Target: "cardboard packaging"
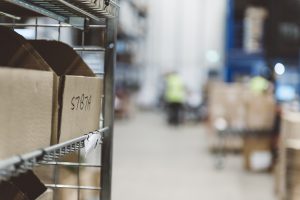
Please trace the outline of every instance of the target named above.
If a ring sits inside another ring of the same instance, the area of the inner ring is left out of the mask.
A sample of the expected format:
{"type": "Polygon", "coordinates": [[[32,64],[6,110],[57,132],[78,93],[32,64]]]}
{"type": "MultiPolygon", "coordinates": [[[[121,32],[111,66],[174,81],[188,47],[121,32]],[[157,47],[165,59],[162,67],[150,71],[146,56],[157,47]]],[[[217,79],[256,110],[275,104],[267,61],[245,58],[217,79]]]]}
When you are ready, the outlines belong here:
{"type": "Polygon", "coordinates": [[[278,172],[278,184],[277,186],[280,199],[288,199],[286,198],[294,199],[298,199],[294,196],[300,189],[300,187],[297,191],[293,192],[298,185],[296,181],[290,180],[293,176],[296,180],[300,180],[300,174],[297,172],[300,171],[300,164],[299,162],[300,156],[299,152],[294,151],[294,154],[292,150],[287,150],[287,146],[286,141],[292,139],[299,140],[300,138],[299,130],[300,126],[300,113],[287,110],[283,110],[282,119],[281,124],[282,122],[280,137],[279,149],[278,172]]]}
{"type": "Polygon", "coordinates": [[[219,118],[225,119],[227,123],[227,128],[242,129],[246,127],[246,108],[245,104],[246,104],[244,96],[245,90],[245,86],[242,84],[233,84],[215,83],[210,86],[209,91],[209,112],[212,123],[219,118]]]}
{"type": "Polygon", "coordinates": [[[256,94],[250,91],[250,90],[246,85],[237,83],[234,84],[216,83],[211,85],[209,91],[209,112],[212,123],[219,118],[225,119],[227,123],[227,128],[243,130],[243,129],[258,130],[271,130],[273,127],[275,115],[276,104],[274,98],[272,94],[256,94]]]}
{"type": "Polygon", "coordinates": [[[243,47],[246,53],[257,53],[262,51],[262,46],[263,42],[262,41],[264,30],[264,22],[268,14],[267,15],[267,10],[261,7],[251,7],[251,6],[246,9],[245,14],[244,22],[243,47]]]}
{"type": "Polygon", "coordinates": [[[213,148],[217,147],[224,149],[237,149],[244,150],[245,169],[256,171],[263,171],[270,167],[272,163],[271,148],[271,141],[270,137],[258,136],[247,136],[244,140],[242,135],[250,131],[260,134],[261,130],[268,131],[272,131],[274,122],[276,105],[272,94],[255,94],[251,92],[247,85],[238,83],[231,84],[219,83],[210,84],[209,91],[209,112],[212,128],[215,132],[217,129],[226,130],[221,139],[218,135],[214,134],[214,139],[212,143],[213,148]]]}
{"type": "Polygon", "coordinates": [[[243,150],[244,156],[244,166],[246,170],[253,171],[265,171],[270,169],[272,163],[271,148],[271,138],[265,137],[253,137],[249,136],[251,137],[245,137],[244,142],[244,152],[243,150]]]}
{"type": "Polygon", "coordinates": [[[274,98],[273,95],[269,94],[256,94],[251,92],[249,95],[247,106],[247,127],[252,130],[272,130],[273,128],[275,117],[276,107],[276,103],[274,98]]]}
{"type": "Polygon", "coordinates": [[[57,123],[56,138],[57,142],[62,142],[81,136],[85,133],[99,129],[100,114],[101,106],[101,101],[103,86],[103,80],[95,75],[76,52],[72,48],[65,44],[57,41],[35,40],[29,41],[48,64],[49,64],[57,76],[58,84],[59,82],[58,88],[56,88],[56,95],[53,100],[56,109],[55,114],[56,115],[54,123],[57,123]]]}
{"type": "Polygon", "coordinates": [[[17,154],[21,154],[45,147],[58,142],[62,142],[82,135],[99,128],[99,119],[101,107],[102,85],[102,80],[96,77],[76,53],[69,47],[63,43],[43,41],[43,42],[29,42],[12,30],[4,27],[0,27],[0,90],[1,94],[0,105],[0,159],[5,159],[17,154]],[[34,43],[43,54],[43,58],[33,47],[31,43],[34,43]]]}
{"type": "Polygon", "coordinates": [[[300,190],[300,153],[299,149],[289,148],[286,152],[286,162],[285,169],[286,167],[285,180],[284,184],[286,187],[285,191],[286,193],[285,197],[286,199],[295,200],[299,200],[300,190]]]}
{"type": "Polygon", "coordinates": [[[14,155],[24,153],[50,145],[51,132],[52,128],[52,98],[55,86],[54,75],[50,68],[47,64],[24,38],[8,28],[0,27],[0,92],[1,96],[0,101],[0,159],[4,159],[14,155]]]}

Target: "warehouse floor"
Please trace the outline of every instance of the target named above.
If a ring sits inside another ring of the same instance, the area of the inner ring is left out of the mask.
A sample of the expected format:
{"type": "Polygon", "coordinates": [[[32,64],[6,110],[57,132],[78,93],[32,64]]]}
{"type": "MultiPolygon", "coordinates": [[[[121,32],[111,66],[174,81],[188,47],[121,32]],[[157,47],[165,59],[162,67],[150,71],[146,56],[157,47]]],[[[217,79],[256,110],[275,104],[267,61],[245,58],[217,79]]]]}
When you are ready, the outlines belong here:
{"type": "Polygon", "coordinates": [[[225,160],[225,167],[221,170],[215,168],[216,157],[208,152],[205,127],[202,125],[187,125],[177,128],[168,127],[165,123],[162,115],[158,113],[149,112],[147,113],[136,113],[134,117],[128,120],[116,121],[115,130],[113,181],[113,200],[197,200],[201,199],[206,200],[275,200],[273,189],[273,177],[269,174],[244,172],[242,165],[242,160],[241,156],[227,156],[225,160]]]}

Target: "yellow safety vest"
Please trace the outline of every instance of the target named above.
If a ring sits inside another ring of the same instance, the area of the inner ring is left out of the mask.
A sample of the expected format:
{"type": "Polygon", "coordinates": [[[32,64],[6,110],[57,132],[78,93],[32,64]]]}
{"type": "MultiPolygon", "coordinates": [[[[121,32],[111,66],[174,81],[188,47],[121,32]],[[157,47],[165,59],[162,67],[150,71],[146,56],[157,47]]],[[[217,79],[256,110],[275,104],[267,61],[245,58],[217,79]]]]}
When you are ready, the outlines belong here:
{"type": "Polygon", "coordinates": [[[166,102],[171,103],[183,103],[184,101],[185,96],[184,85],[182,80],[180,76],[176,74],[171,74],[173,75],[169,75],[166,80],[166,85],[165,98],[166,102]]]}
{"type": "Polygon", "coordinates": [[[250,87],[253,92],[259,94],[261,94],[268,89],[268,86],[269,84],[267,80],[260,76],[255,76],[257,77],[252,78],[250,82],[250,87]]]}

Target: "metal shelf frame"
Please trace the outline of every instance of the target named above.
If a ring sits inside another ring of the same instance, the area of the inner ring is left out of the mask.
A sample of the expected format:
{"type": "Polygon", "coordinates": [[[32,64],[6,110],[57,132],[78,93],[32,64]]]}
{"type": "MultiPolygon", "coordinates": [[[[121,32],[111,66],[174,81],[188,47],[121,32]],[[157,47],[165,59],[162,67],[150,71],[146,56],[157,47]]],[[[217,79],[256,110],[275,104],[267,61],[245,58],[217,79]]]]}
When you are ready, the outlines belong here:
{"type": "MultiPolygon", "coordinates": [[[[58,20],[58,21],[70,24],[73,26],[83,30],[85,27],[87,20],[95,20],[99,22],[103,22],[103,19],[112,18],[118,17],[119,6],[118,1],[108,0],[99,0],[95,1],[83,0],[72,0],[74,1],[66,0],[3,0],[4,2],[12,4],[26,9],[45,16],[58,20]]],[[[8,17],[12,13],[5,13],[8,17]]],[[[19,16],[13,16],[17,18],[19,16]]]]}
{"type": "MultiPolygon", "coordinates": [[[[80,190],[94,190],[101,191],[99,198],[102,200],[111,200],[112,169],[114,109],[115,86],[114,82],[116,59],[117,20],[119,9],[118,0],[45,0],[2,0],[0,3],[0,15],[12,19],[14,23],[0,23],[0,26],[9,26],[13,28],[20,28],[31,27],[35,28],[35,32],[36,39],[38,27],[42,27],[57,28],[59,33],[61,28],[76,28],[82,30],[82,46],[73,48],[80,56],[84,52],[104,52],[104,72],[99,74],[104,78],[104,91],[102,111],[103,117],[103,124],[101,129],[66,142],[24,154],[0,161],[0,180],[5,180],[11,177],[32,169],[37,166],[55,166],[54,176],[55,184],[46,184],[47,188],[77,190],[78,194],[78,200],[80,199],[80,190]],[[101,142],[100,164],[95,164],[76,162],[65,162],[60,160],[63,156],[74,152],[78,152],[78,160],[80,160],[80,150],[85,147],[85,141],[89,138],[91,134],[100,134],[101,138],[101,142]],[[36,17],[36,24],[23,24],[17,22],[24,16],[18,16],[13,13],[2,12],[1,6],[7,4],[20,7],[26,10],[33,11],[39,14],[31,17],[44,16],[57,20],[60,23],[54,24],[39,24],[36,17]],[[101,169],[101,178],[99,186],[82,186],[79,179],[80,167],[98,168],[101,169]],[[74,167],[77,168],[77,185],[65,185],[56,183],[56,166],[74,167]],[[105,42],[103,47],[88,47],[84,46],[85,31],[90,29],[101,29],[104,33],[105,42]]],[[[57,38],[60,40],[60,35],[57,38]]]]}
{"type": "MultiPolygon", "coordinates": [[[[9,159],[0,161],[0,178],[5,179],[23,172],[24,171],[31,169],[36,166],[42,164],[51,164],[55,165],[60,164],[57,162],[52,162],[63,156],[76,151],[80,149],[85,147],[85,141],[93,134],[100,134],[100,138],[102,139],[105,132],[110,129],[107,127],[102,129],[92,132],[80,137],[71,140],[66,142],[55,145],[28,153],[10,158],[9,159]]],[[[73,165],[71,163],[59,163],[67,166],[73,165]]],[[[80,166],[86,166],[83,164],[77,164],[80,166]]],[[[102,140],[98,143],[102,144],[102,140]]]]}

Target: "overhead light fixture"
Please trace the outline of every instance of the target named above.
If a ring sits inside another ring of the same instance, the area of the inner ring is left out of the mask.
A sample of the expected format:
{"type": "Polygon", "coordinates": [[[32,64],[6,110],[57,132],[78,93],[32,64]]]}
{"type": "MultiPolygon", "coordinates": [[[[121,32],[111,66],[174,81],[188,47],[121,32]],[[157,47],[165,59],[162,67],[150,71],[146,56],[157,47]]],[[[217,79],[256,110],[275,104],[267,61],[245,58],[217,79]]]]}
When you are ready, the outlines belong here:
{"type": "Polygon", "coordinates": [[[213,50],[209,50],[206,52],[206,56],[205,54],[207,61],[209,61],[211,63],[218,63],[220,60],[220,56],[217,51],[213,50]]]}
{"type": "Polygon", "coordinates": [[[277,63],[274,68],[275,73],[278,75],[283,75],[285,72],[285,66],[281,63],[277,63]]]}

